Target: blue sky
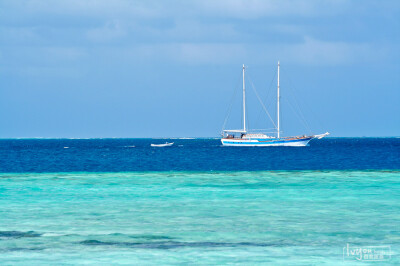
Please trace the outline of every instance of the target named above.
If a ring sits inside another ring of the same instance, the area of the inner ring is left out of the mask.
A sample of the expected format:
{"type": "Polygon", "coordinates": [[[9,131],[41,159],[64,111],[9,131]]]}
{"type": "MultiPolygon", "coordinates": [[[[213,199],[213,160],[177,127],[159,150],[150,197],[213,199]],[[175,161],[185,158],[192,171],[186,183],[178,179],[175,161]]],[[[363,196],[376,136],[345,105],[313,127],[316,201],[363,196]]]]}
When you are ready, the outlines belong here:
{"type": "MultiPolygon", "coordinates": [[[[222,126],[235,89],[239,91],[235,99],[228,127],[240,128],[240,78],[241,64],[246,64],[249,77],[262,98],[266,99],[271,115],[275,117],[275,76],[277,60],[281,60],[282,122],[285,135],[309,133],[309,129],[299,122],[291,107],[299,105],[313,133],[331,132],[333,136],[400,136],[400,1],[322,1],[216,0],[186,1],[60,0],[56,1],[36,0],[0,0],[0,137],[129,137],[218,136],[222,126]]],[[[272,125],[260,113],[260,107],[248,82],[249,125],[268,129],[272,125]]]]}

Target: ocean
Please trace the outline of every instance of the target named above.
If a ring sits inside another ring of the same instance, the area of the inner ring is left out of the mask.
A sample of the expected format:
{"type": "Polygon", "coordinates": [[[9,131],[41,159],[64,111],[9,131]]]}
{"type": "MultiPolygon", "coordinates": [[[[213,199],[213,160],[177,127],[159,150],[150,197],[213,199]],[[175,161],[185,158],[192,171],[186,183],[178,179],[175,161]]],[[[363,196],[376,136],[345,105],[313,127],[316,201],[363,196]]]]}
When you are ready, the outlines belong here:
{"type": "Polygon", "coordinates": [[[400,265],[400,138],[326,138],[311,142],[309,147],[222,147],[218,139],[0,139],[0,265],[109,264],[162,265],[191,264],[214,265],[232,264],[264,265],[400,265]],[[175,142],[173,147],[151,148],[150,143],[167,142],[175,142]]]}

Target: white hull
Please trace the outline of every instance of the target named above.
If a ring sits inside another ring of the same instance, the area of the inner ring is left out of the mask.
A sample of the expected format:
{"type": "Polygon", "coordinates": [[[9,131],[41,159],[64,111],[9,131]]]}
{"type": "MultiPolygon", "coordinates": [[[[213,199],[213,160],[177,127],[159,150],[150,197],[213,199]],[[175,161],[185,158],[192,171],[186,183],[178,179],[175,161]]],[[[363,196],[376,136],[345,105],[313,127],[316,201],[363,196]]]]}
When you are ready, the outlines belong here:
{"type": "Polygon", "coordinates": [[[225,146],[247,147],[260,147],[281,146],[302,147],[307,146],[307,145],[312,138],[308,138],[296,140],[287,140],[283,139],[267,140],[255,140],[233,139],[221,139],[222,144],[225,146]]]}
{"type": "Polygon", "coordinates": [[[173,145],[175,143],[167,143],[163,144],[151,144],[151,147],[168,147],[173,145]]]}

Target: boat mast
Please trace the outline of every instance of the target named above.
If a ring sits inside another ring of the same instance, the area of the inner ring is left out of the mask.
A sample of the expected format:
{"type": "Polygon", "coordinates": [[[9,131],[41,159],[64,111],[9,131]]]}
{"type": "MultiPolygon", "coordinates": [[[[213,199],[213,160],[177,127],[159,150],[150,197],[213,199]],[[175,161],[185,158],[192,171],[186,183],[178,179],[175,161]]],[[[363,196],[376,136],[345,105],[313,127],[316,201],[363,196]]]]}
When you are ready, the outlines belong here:
{"type": "Polygon", "coordinates": [[[279,82],[280,76],[280,64],[278,60],[278,69],[277,74],[278,72],[277,81],[277,137],[280,138],[280,86],[279,82]]]}
{"type": "Polygon", "coordinates": [[[245,97],[245,67],[243,63],[243,131],[246,132],[246,114],[245,97]]]}

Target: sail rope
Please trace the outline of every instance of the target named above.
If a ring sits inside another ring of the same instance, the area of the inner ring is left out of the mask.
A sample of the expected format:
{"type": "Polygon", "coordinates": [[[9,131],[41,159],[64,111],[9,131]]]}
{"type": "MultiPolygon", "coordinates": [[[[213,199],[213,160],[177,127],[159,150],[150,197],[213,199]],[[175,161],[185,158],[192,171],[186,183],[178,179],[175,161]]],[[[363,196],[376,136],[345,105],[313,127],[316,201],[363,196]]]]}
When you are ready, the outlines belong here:
{"type": "MultiPolygon", "coordinates": [[[[266,103],[267,110],[273,102],[274,101],[270,101],[268,104],[267,101],[267,100],[271,98],[272,99],[271,95],[273,90],[272,87],[274,80],[275,82],[277,71],[276,67],[275,70],[275,71],[272,79],[268,87],[266,96],[264,101],[262,102],[265,103],[266,103]]],[[[256,124],[258,124],[259,119],[260,121],[261,114],[263,110],[261,109],[259,112],[256,120],[256,124]]]]}
{"type": "Polygon", "coordinates": [[[295,106],[292,105],[290,101],[287,100],[287,101],[292,108],[293,112],[297,115],[299,119],[303,124],[308,131],[312,134],[312,130],[301,109],[298,101],[296,96],[294,86],[289,77],[287,77],[287,79],[289,82],[291,86],[287,86],[291,93],[289,94],[293,95],[295,106]],[[296,110],[297,107],[297,112],[296,110]]]}
{"type": "Polygon", "coordinates": [[[239,87],[240,82],[240,78],[236,84],[238,84],[235,87],[233,95],[231,97],[230,104],[227,111],[224,122],[222,128],[222,133],[223,131],[224,130],[228,120],[229,119],[233,104],[235,98],[238,90],[237,87],[239,87]]]}
{"type": "MultiPolygon", "coordinates": [[[[326,128],[324,124],[318,117],[312,108],[309,108],[309,112],[310,111],[312,115],[317,121],[318,126],[320,127],[323,126],[321,127],[326,128]]],[[[291,84],[291,87],[292,85],[293,89],[296,89],[294,85],[293,85],[291,80],[290,79],[289,77],[288,80],[291,84]]]]}
{"type": "MultiPolygon", "coordinates": [[[[293,91],[292,92],[292,93],[294,100],[295,105],[293,106],[290,101],[286,101],[291,105],[294,112],[298,117],[308,131],[312,134],[312,132],[311,128],[302,111],[301,110],[300,106],[293,91]],[[296,113],[296,109],[297,107],[297,111],[296,113]]],[[[291,90],[289,85],[289,90],[291,90]]]]}
{"type": "Polygon", "coordinates": [[[253,90],[255,93],[260,103],[263,108],[263,109],[270,119],[275,128],[277,128],[277,127],[272,118],[267,110],[260,97],[256,89],[255,88],[253,83],[249,77],[249,80],[253,90]]]}
{"type": "Polygon", "coordinates": [[[297,113],[295,109],[291,103],[287,98],[283,97],[284,99],[289,105],[290,106],[297,117],[306,129],[309,130],[309,131],[312,135],[312,132],[308,124],[304,122],[306,121],[300,117],[298,113],[297,113]]]}

